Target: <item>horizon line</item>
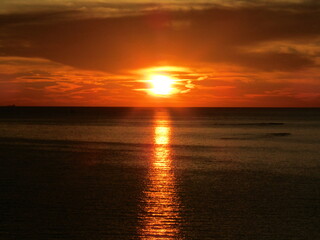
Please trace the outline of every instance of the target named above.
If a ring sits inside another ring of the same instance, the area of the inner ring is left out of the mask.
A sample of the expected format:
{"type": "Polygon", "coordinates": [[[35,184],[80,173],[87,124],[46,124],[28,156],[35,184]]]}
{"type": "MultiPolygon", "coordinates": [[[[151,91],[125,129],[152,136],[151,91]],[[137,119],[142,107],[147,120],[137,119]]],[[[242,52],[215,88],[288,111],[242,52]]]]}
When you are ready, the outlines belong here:
{"type": "Polygon", "coordinates": [[[52,106],[36,105],[38,106],[30,105],[0,105],[0,108],[33,108],[31,107],[38,108],[320,108],[320,106],[316,106],[312,107],[308,106],[304,107],[296,106],[278,106],[280,107],[270,106],[252,107],[248,106],[244,107],[238,106],[231,107],[207,106],[180,106],[182,107],[174,106],[76,106],[71,105],[69,106],[52,106]]]}

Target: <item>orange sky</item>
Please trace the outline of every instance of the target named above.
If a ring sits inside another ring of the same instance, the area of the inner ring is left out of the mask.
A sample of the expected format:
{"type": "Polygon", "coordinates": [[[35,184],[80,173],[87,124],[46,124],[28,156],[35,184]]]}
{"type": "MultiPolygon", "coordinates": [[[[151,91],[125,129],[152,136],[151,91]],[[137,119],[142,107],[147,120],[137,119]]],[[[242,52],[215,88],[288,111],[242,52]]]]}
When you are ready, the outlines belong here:
{"type": "Polygon", "coordinates": [[[85,1],[39,0],[21,1],[5,0],[0,3],[0,105],[59,106],[187,106],[230,107],[320,107],[320,4],[315,1],[284,0],[255,3],[251,1],[226,1],[212,0],[202,1],[196,4],[191,1],[161,1],[161,4],[145,1],[85,1]],[[178,80],[174,94],[162,97],[149,94],[142,90],[149,87],[146,77],[151,70],[158,74],[165,74],[178,80]]]}

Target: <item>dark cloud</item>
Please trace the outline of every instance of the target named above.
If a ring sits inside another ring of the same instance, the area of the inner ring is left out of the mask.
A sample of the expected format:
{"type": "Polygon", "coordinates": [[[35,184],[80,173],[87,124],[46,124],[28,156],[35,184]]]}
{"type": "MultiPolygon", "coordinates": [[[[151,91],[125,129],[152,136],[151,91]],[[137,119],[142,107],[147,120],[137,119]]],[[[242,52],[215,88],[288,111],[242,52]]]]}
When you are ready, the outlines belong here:
{"type": "Polygon", "coordinates": [[[226,50],[226,52],[217,54],[213,53],[208,56],[208,60],[216,62],[228,62],[232,64],[236,63],[236,64],[250,68],[254,69],[258,69],[264,71],[278,71],[276,70],[285,71],[290,71],[297,70],[314,65],[314,63],[311,57],[305,56],[301,53],[292,53],[270,52],[257,52],[253,53],[239,52],[235,50],[231,53],[230,50],[226,50]]]}
{"type": "Polygon", "coordinates": [[[5,56],[40,57],[79,68],[114,72],[163,64],[180,65],[192,65],[196,63],[217,63],[222,62],[267,71],[278,70],[289,71],[314,65],[313,57],[298,51],[287,53],[273,51],[258,52],[253,51],[260,43],[275,41],[298,41],[312,44],[320,34],[320,9],[318,4],[307,3],[305,4],[276,7],[251,7],[231,8],[213,7],[208,9],[183,11],[147,11],[135,15],[103,18],[99,17],[85,18],[81,19],[75,11],[66,11],[47,13],[4,15],[0,16],[0,55],[5,56]]]}

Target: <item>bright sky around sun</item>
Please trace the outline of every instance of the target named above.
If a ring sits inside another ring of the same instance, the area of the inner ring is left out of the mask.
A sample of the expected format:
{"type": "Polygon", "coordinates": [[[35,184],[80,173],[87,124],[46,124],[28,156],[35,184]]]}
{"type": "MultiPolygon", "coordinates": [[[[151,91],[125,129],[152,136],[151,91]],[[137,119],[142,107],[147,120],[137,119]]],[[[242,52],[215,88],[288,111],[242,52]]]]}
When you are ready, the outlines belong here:
{"type": "Polygon", "coordinates": [[[0,5],[0,105],[85,106],[195,106],[230,107],[305,107],[320,106],[320,2],[307,0],[257,1],[225,1],[217,0],[193,1],[178,0],[157,2],[140,0],[124,1],[26,0],[1,0],[0,5]]]}

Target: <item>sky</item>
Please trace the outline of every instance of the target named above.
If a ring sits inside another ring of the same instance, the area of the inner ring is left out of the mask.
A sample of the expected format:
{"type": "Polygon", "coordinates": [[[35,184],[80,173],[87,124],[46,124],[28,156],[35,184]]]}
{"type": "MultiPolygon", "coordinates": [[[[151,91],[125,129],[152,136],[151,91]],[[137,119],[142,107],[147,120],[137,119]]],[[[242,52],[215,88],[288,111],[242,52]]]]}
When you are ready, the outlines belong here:
{"type": "Polygon", "coordinates": [[[271,0],[267,1],[239,0],[211,0],[203,1],[169,0],[157,1],[135,0],[129,1],[85,0],[81,1],[71,0],[0,0],[0,105],[35,106],[122,106],[223,107],[320,107],[320,2],[311,0],[271,0]],[[147,79],[153,74],[163,74],[176,80],[173,94],[159,96],[149,93],[150,84],[147,79]]]}

